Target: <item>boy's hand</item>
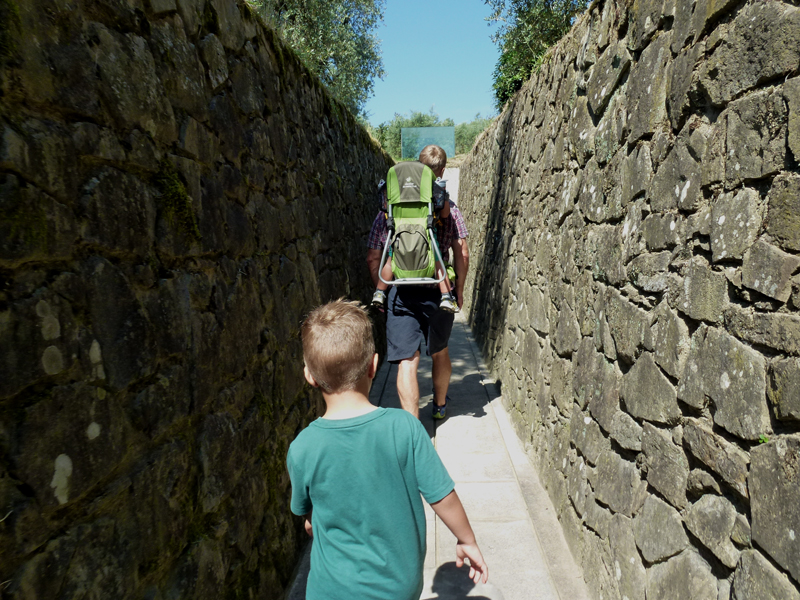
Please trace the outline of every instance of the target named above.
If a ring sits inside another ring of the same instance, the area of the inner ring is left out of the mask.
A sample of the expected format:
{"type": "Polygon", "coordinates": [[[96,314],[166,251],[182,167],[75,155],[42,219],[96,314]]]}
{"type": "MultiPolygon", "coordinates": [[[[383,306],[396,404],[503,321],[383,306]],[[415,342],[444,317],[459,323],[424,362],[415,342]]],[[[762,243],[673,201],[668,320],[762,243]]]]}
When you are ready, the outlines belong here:
{"type": "Polygon", "coordinates": [[[306,532],[309,536],[313,538],[312,521],[312,512],[310,512],[304,516],[304,527],[306,532]]]}
{"type": "Polygon", "coordinates": [[[476,543],[468,544],[457,543],[456,550],[457,559],[455,564],[459,568],[465,564],[463,559],[468,559],[470,567],[469,578],[476,583],[487,583],[488,579],[488,568],[476,543]]]}

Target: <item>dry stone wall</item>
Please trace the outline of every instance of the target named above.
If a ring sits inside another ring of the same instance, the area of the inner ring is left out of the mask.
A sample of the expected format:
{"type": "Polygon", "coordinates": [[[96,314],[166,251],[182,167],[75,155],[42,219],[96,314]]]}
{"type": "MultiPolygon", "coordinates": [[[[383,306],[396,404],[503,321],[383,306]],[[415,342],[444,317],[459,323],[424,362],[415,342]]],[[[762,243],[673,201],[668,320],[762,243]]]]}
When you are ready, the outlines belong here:
{"type": "Polygon", "coordinates": [[[316,415],[317,399],[304,384],[298,328],[304,314],[317,303],[343,295],[365,298],[370,291],[363,243],[375,212],[370,193],[390,159],[243,3],[227,0],[1,0],[0,5],[0,479],[0,597],[17,599],[118,598],[281,598],[305,535],[290,514],[285,452],[294,435],[316,415]]]}
{"type": "Polygon", "coordinates": [[[596,598],[707,599],[800,598],[800,168],[800,9],[796,2],[709,0],[607,0],[594,2],[475,147],[461,171],[461,205],[471,229],[472,273],[466,293],[471,323],[557,510],[568,541],[596,598]]]}

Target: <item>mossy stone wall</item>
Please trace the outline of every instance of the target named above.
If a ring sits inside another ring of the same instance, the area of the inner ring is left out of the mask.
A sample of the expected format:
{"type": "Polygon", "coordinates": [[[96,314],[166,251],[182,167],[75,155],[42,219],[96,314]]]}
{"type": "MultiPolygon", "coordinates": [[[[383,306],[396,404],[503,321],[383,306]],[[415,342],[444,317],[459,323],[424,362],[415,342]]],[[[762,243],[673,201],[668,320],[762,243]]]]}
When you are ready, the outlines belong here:
{"type": "Polygon", "coordinates": [[[376,210],[372,193],[391,160],[245,4],[234,0],[3,0],[0,4],[0,428],[0,596],[19,599],[82,598],[281,598],[306,535],[290,512],[285,456],[290,440],[317,414],[319,398],[304,384],[298,328],[305,313],[321,302],[343,296],[366,300],[370,293],[364,242],[376,210]]]}

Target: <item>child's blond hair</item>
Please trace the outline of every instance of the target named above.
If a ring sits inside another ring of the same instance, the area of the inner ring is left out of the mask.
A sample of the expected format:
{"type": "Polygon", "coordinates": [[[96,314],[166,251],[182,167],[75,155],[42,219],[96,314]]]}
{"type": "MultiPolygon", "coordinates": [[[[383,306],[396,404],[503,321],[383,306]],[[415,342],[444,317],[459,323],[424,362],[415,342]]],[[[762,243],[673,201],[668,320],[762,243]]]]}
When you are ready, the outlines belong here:
{"type": "Polygon", "coordinates": [[[364,307],[359,302],[340,299],[314,309],[304,321],[301,331],[304,361],[309,372],[323,392],[331,394],[352,390],[367,372],[375,352],[371,322],[364,307]]]}
{"type": "Polygon", "coordinates": [[[437,172],[445,167],[447,162],[447,156],[445,150],[439,146],[435,145],[428,145],[420,152],[418,160],[429,167],[435,172],[437,172]]]}

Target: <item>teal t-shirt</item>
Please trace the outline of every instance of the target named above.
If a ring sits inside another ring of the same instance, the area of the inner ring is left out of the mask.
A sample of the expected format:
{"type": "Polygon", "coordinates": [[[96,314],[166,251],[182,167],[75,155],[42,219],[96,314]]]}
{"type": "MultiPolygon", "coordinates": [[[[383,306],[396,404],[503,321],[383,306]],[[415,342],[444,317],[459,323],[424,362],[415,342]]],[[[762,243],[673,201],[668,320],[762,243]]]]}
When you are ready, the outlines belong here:
{"type": "Polygon", "coordinates": [[[341,420],[317,419],[298,435],[288,451],[287,463],[292,485],[291,511],[298,515],[308,514],[313,507],[312,526],[314,534],[306,596],[307,600],[417,600],[421,594],[423,566],[426,549],[426,530],[424,509],[420,495],[429,503],[439,502],[454,489],[454,485],[424,428],[415,417],[403,410],[380,408],[362,416],[341,420]]]}

